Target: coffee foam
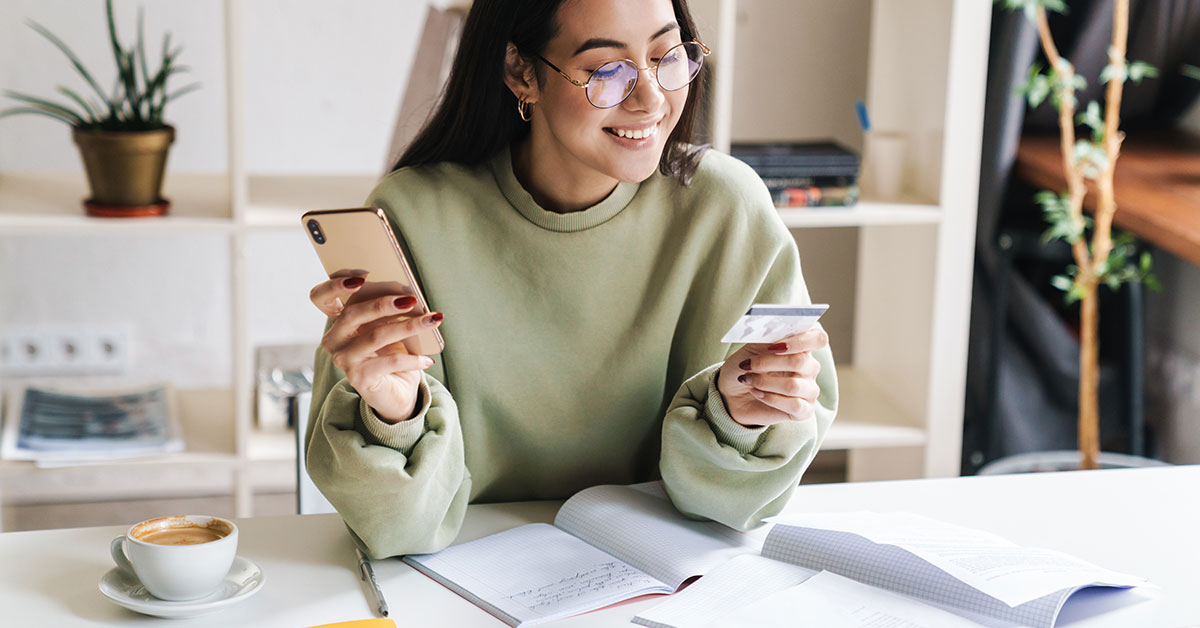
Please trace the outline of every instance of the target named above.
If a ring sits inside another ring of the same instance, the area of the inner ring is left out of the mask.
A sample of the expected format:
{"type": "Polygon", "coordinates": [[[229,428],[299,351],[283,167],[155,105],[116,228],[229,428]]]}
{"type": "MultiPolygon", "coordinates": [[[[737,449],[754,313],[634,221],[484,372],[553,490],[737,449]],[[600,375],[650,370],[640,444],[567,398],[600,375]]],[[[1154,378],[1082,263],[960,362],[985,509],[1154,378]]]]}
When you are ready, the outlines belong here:
{"type": "Polygon", "coordinates": [[[174,516],[166,516],[148,520],[136,525],[131,531],[130,536],[140,541],[151,542],[150,538],[174,530],[184,531],[190,529],[197,529],[216,536],[208,541],[218,540],[231,534],[233,530],[232,526],[228,522],[214,517],[193,515],[178,515],[174,516]]]}

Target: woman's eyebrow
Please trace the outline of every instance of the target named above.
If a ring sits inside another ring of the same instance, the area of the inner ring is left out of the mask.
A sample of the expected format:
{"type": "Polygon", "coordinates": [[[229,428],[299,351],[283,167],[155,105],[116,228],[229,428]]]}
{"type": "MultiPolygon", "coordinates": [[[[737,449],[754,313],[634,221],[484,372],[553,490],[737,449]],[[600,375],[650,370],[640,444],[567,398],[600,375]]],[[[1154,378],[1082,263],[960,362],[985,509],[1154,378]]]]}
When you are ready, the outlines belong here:
{"type": "MultiPolygon", "coordinates": [[[[627,49],[628,45],[623,42],[610,39],[598,38],[592,38],[582,43],[573,54],[572,57],[576,56],[588,50],[599,48],[614,48],[627,49]]],[[[672,22],[665,25],[649,38],[648,41],[652,41],[668,33],[680,28],[677,22],[672,22]]]]}

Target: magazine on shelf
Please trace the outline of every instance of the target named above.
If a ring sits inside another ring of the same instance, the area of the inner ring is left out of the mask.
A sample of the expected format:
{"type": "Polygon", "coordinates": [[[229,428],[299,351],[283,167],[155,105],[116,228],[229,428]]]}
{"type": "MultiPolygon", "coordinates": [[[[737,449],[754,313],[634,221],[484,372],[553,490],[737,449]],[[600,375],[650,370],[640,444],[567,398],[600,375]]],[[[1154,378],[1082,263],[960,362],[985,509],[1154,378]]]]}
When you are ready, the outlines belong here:
{"type": "Polygon", "coordinates": [[[183,451],[184,446],[173,388],[169,384],[158,383],[153,385],[80,389],[48,384],[32,384],[8,389],[0,458],[11,460],[29,460],[41,463],[62,463],[110,460],[183,451]]]}

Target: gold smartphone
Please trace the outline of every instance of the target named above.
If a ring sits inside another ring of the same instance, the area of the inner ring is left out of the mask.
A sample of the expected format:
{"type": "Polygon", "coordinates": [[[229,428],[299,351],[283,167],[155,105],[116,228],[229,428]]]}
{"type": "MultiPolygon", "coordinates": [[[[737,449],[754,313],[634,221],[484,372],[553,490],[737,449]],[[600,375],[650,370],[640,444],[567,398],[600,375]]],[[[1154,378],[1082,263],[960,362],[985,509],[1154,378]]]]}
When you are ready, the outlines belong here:
{"type": "MultiPolygon", "coordinates": [[[[366,283],[348,298],[346,305],[384,296],[414,296],[418,302],[411,312],[386,319],[383,322],[392,322],[426,315],[430,310],[383,210],[364,206],[360,208],[309,211],[302,215],[302,222],[327,274],[332,278],[358,276],[365,276],[366,283]]],[[[434,328],[402,341],[408,353],[419,355],[436,355],[444,349],[444,341],[438,329],[434,328]]]]}

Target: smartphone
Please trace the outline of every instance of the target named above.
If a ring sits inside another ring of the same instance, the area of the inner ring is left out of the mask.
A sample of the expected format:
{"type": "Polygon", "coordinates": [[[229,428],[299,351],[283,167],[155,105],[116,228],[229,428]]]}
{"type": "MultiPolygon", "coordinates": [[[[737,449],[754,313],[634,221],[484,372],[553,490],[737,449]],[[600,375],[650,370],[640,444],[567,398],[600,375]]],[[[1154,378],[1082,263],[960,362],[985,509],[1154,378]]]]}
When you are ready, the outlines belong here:
{"type": "MultiPolygon", "coordinates": [[[[364,276],[367,282],[343,304],[347,305],[384,296],[414,296],[418,303],[410,312],[382,320],[386,323],[422,316],[430,311],[422,292],[383,211],[379,208],[364,207],[358,208],[308,211],[302,215],[302,223],[329,278],[364,276]]],[[[419,355],[436,355],[444,349],[444,342],[439,330],[435,328],[401,341],[408,353],[419,355]]]]}

